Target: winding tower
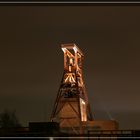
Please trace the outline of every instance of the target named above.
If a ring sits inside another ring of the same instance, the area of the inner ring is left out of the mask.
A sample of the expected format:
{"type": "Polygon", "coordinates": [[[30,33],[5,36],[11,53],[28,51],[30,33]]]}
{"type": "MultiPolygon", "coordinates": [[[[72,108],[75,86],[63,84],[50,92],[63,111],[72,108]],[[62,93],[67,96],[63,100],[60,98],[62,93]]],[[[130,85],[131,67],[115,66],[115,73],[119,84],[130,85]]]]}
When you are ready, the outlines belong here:
{"type": "Polygon", "coordinates": [[[60,123],[60,127],[63,128],[70,130],[70,129],[75,133],[81,133],[83,127],[82,126],[82,122],[91,121],[93,120],[87,95],[83,79],[82,68],[82,64],[84,55],[83,54],[81,50],[74,44],[63,44],[62,43],[61,48],[64,54],[64,69],[63,76],[61,82],[56,99],[51,116],[51,121],[58,122],[60,123]]]}

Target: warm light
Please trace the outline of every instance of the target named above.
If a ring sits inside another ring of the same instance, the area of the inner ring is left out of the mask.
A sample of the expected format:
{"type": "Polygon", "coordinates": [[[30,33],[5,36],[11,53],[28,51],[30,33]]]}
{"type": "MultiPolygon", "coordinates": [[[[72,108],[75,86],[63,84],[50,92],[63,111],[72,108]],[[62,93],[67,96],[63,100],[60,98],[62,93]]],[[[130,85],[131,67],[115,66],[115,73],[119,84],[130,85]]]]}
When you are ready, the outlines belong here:
{"type": "Polygon", "coordinates": [[[75,83],[76,82],[72,74],[73,73],[69,73],[66,78],[65,81],[65,83],[69,82],[70,83],[75,83]]]}
{"type": "Polygon", "coordinates": [[[82,104],[86,105],[85,104],[85,103],[82,99],[82,104]]]}
{"type": "Polygon", "coordinates": [[[66,52],[66,48],[62,48],[63,52],[66,52]]]}
{"type": "Polygon", "coordinates": [[[71,72],[71,66],[69,66],[69,72],[71,72]]]}
{"type": "Polygon", "coordinates": [[[73,82],[75,82],[75,80],[72,75],[71,79],[72,77],[73,82]]]}
{"type": "Polygon", "coordinates": [[[73,65],[73,60],[74,59],[70,58],[70,64],[73,65]]]}
{"type": "Polygon", "coordinates": [[[77,48],[75,46],[73,47],[75,54],[77,52],[77,48]]]}
{"type": "Polygon", "coordinates": [[[86,104],[84,100],[80,98],[80,102],[81,116],[81,121],[87,121],[87,117],[86,108],[86,104]]]}
{"type": "Polygon", "coordinates": [[[68,76],[65,80],[65,83],[67,81],[69,77],[68,76]]]}

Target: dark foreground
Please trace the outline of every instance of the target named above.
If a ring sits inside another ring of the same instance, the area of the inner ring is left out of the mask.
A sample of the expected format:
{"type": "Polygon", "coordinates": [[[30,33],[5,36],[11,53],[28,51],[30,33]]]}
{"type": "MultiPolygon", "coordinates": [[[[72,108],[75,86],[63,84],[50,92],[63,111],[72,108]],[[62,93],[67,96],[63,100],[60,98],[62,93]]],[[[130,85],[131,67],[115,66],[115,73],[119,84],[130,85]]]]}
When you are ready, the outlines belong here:
{"type": "Polygon", "coordinates": [[[11,140],[9,139],[15,140],[32,139],[44,140],[42,139],[49,140],[53,140],[58,139],[56,140],[67,139],[76,139],[76,140],[80,139],[84,140],[85,139],[91,139],[89,140],[96,139],[119,139],[136,138],[140,138],[140,130],[93,130],[87,131],[87,134],[81,135],[72,134],[64,133],[60,132],[62,131],[57,131],[53,130],[53,131],[50,130],[45,132],[45,131],[40,132],[29,130],[29,128],[25,127],[21,127],[23,128],[8,128],[0,129],[0,139],[4,139],[11,140]]]}

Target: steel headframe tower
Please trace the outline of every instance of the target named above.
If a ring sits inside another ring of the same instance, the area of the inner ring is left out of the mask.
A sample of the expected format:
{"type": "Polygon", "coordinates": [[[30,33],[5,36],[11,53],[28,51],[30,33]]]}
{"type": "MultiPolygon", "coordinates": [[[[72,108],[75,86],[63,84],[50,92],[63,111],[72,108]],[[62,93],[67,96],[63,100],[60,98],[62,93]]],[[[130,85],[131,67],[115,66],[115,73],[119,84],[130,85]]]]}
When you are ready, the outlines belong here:
{"type": "Polygon", "coordinates": [[[71,128],[74,133],[80,133],[82,130],[77,128],[81,128],[82,124],[82,122],[89,121],[93,119],[91,113],[87,95],[85,88],[85,87],[82,74],[82,66],[83,56],[84,56],[81,50],[74,44],[62,44],[61,47],[64,53],[64,71],[61,83],[54,106],[51,117],[51,121],[59,122],[60,123],[60,127],[71,128]]]}

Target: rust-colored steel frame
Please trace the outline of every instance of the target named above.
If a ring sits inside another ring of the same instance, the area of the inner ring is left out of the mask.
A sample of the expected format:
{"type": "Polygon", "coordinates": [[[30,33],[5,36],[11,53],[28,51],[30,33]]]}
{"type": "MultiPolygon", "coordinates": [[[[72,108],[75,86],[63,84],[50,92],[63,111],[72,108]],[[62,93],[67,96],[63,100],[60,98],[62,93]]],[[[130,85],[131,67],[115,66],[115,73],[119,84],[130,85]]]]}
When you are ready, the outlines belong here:
{"type": "MultiPolygon", "coordinates": [[[[65,105],[67,102],[71,107],[72,109],[76,114],[79,121],[79,126],[81,129],[81,123],[82,123],[81,119],[80,100],[79,100],[80,98],[84,100],[86,105],[86,108],[87,120],[93,120],[92,114],[91,113],[87,95],[83,79],[82,74],[82,63],[84,55],[83,54],[81,50],[74,44],[62,44],[61,47],[64,53],[64,70],[61,82],[56,99],[51,116],[51,121],[58,121],[57,118],[57,117],[59,113],[65,105]],[[75,94],[73,94],[74,98],[64,98],[64,94],[67,93],[66,95],[67,95],[69,91],[74,91],[75,94]],[[72,103],[76,102],[78,106],[78,111],[75,110],[72,104],[74,104],[72,103]],[[72,99],[75,99],[75,101],[70,100],[72,99]],[[67,87],[67,85],[70,85],[70,87],[67,87]]],[[[65,118],[60,118],[59,122],[61,123],[65,121],[68,121],[69,124],[70,115],[69,117],[65,118]]],[[[71,125],[72,129],[74,129],[73,125],[72,127],[71,125]]]]}

